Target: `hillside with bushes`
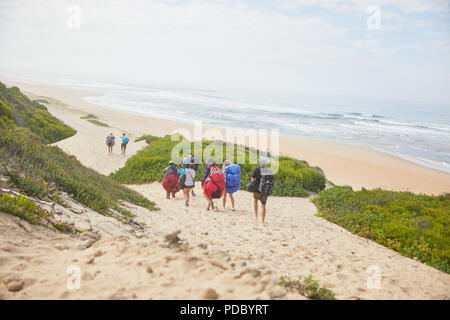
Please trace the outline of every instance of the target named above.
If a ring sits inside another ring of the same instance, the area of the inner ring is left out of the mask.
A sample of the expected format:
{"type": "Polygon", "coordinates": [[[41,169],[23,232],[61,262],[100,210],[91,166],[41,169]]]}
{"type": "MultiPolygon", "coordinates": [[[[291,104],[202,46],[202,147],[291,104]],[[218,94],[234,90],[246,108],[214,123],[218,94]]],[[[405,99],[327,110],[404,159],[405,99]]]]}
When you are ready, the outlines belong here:
{"type": "Polygon", "coordinates": [[[399,192],[380,190],[370,190],[353,191],[351,187],[334,187],[321,192],[313,201],[318,208],[320,216],[345,228],[355,234],[372,240],[411,258],[415,258],[429,265],[450,274],[450,194],[438,196],[419,195],[408,192],[399,192]]]}
{"type": "Polygon", "coordinates": [[[50,114],[45,106],[41,105],[38,101],[33,101],[20,92],[19,88],[15,87],[7,88],[4,84],[0,82],[0,118],[11,120],[16,126],[20,127],[27,128],[39,138],[41,142],[46,144],[56,142],[74,135],[76,131],[59,120],[50,114]]]}
{"type": "MultiPolygon", "coordinates": [[[[156,205],[138,193],[124,186],[110,178],[82,165],[74,156],[67,155],[58,147],[45,145],[57,141],[63,137],[67,137],[74,134],[74,130],[66,126],[38,104],[30,100],[20,92],[18,88],[7,88],[1,83],[0,110],[0,176],[6,181],[0,181],[0,186],[16,189],[29,196],[48,201],[59,202],[61,195],[65,193],[75,200],[96,211],[105,215],[110,215],[112,210],[119,212],[125,216],[131,216],[130,212],[121,204],[125,201],[152,210],[157,210],[156,205]],[[37,119],[32,119],[37,115],[37,119]]],[[[2,197],[0,201],[6,201],[7,197],[2,197]]]]}
{"type": "MultiPolygon", "coordinates": [[[[170,160],[172,149],[184,139],[180,135],[177,140],[173,141],[171,136],[166,136],[162,138],[146,135],[137,140],[147,140],[148,145],[132,157],[128,159],[125,166],[110,175],[114,179],[119,182],[129,184],[140,184],[158,181],[162,181],[164,177],[163,170],[167,167],[170,160]]],[[[320,170],[310,167],[307,162],[287,157],[279,157],[278,161],[279,169],[275,176],[275,181],[274,196],[281,196],[304,197],[310,196],[308,191],[317,192],[325,188],[326,179],[320,170]]],[[[236,145],[232,146],[233,154],[227,155],[227,149],[224,143],[220,142],[213,142],[220,147],[222,147],[223,159],[228,159],[236,163],[239,155],[245,155],[245,164],[239,164],[241,167],[241,188],[245,189],[246,185],[250,180],[253,170],[258,166],[255,164],[250,164],[250,159],[256,159],[258,154],[258,150],[236,145]]],[[[207,148],[211,148],[212,142],[205,140],[201,143],[201,154],[194,154],[194,144],[183,140],[190,148],[195,157],[202,160],[202,156],[207,148]]],[[[205,163],[203,162],[199,168],[196,175],[196,180],[200,180],[203,174],[203,170],[205,163]]],[[[214,150],[210,153],[214,158],[215,154],[214,150]]],[[[221,162],[216,165],[223,167],[221,162]]]]}

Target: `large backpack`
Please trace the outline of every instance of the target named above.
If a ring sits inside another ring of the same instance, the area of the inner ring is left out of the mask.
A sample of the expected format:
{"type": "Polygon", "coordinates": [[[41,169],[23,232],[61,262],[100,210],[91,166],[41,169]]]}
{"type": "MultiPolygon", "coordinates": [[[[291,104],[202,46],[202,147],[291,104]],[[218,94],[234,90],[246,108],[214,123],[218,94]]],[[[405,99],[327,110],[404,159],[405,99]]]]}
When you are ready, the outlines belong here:
{"type": "Polygon", "coordinates": [[[225,179],[223,171],[218,168],[219,167],[213,166],[210,168],[210,172],[204,184],[204,192],[205,196],[209,199],[218,199],[222,197],[223,192],[225,189],[225,179]]]}
{"type": "Polygon", "coordinates": [[[115,140],[114,136],[108,135],[106,139],[106,143],[109,147],[110,146],[114,145],[115,140]]]}
{"type": "Polygon", "coordinates": [[[170,175],[174,175],[178,176],[179,175],[178,173],[178,169],[174,166],[170,165],[172,166],[167,167],[165,171],[165,177],[169,176],[170,175]]]}
{"type": "Polygon", "coordinates": [[[267,168],[261,168],[261,173],[260,182],[258,190],[260,193],[268,195],[272,195],[274,187],[274,176],[271,170],[267,168]]]}
{"type": "Polygon", "coordinates": [[[128,137],[124,136],[126,137],[122,138],[122,143],[124,144],[128,144],[129,140],[128,137]]]}
{"type": "Polygon", "coordinates": [[[183,189],[185,185],[186,179],[186,175],[185,173],[183,174],[179,177],[178,184],[181,189],[183,189]]]}
{"type": "Polygon", "coordinates": [[[177,175],[173,174],[169,175],[170,176],[165,177],[162,183],[163,187],[167,192],[172,193],[177,193],[180,189],[179,185],[178,184],[178,179],[177,175]]]}
{"type": "Polygon", "coordinates": [[[226,187],[227,193],[231,194],[239,190],[241,186],[240,183],[240,175],[241,169],[239,165],[235,164],[233,165],[228,166],[225,168],[226,178],[226,187]]]}

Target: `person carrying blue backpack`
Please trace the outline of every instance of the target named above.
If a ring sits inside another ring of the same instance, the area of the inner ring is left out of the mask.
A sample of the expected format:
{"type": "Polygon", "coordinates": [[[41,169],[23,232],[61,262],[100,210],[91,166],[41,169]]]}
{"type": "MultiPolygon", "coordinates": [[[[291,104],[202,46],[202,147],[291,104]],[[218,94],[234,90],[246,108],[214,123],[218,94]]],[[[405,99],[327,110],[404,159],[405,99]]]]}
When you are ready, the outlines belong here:
{"type": "Polygon", "coordinates": [[[123,155],[125,155],[126,147],[129,141],[128,137],[123,133],[121,138],[122,138],[121,148],[122,154],[123,155]]]}
{"type": "Polygon", "coordinates": [[[229,160],[225,160],[223,167],[223,170],[225,174],[226,187],[224,191],[223,200],[223,207],[225,210],[227,194],[229,195],[231,202],[232,207],[232,211],[235,211],[234,199],[233,194],[240,189],[241,185],[240,184],[240,175],[241,169],[239,165],[233,163],[229,160]]]}

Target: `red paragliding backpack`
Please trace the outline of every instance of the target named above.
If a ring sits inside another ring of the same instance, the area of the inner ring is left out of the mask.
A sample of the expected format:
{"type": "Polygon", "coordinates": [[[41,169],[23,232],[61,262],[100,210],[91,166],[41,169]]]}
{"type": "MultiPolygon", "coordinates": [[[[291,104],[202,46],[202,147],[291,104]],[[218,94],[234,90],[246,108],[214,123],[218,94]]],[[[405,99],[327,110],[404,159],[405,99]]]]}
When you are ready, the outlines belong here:
{"type": "Polygon", "coordinates": [[[209,199],[218,199],[222,197],[223,192],[225,188],[225,177],[223,171],[218,168],[219,167],[213,166],[210,168],[210,172],[207,179],[206,180],[204,186],[204,192],[205,196],[209,199]]]}

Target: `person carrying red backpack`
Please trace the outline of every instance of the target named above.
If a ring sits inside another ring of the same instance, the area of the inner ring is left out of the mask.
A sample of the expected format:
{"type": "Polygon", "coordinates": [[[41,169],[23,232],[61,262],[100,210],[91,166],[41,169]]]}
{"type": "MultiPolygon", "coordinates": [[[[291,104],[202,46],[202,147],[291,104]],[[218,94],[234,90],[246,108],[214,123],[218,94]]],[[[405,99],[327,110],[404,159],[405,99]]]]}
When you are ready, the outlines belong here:
{"type": "Polygon", "coordinates": [[[174,162],[170,161],[168,166],[164,171],[164,179],[162,183],[162,185],[166,192],[166,198],[170,200],[170,194],[172,194],[172,197],[175,198],[175,195],[180,189],[178,182],[178,178],[179,174],[178,170],[174,162]]]}
{"type": "Polygon", "coordinates": [[[215,164],[213,159],[208,159],[207,163],[208,163],[209,170],[203,184],[203,189],[204,195],[208,202],[207,210],[210,210],[211,206],[214,210],[214,204],[213,200],[221,198],[225,189],[225,179],[224,172],[218,168],[215,164]]]}

